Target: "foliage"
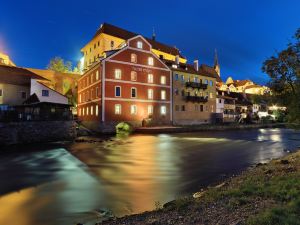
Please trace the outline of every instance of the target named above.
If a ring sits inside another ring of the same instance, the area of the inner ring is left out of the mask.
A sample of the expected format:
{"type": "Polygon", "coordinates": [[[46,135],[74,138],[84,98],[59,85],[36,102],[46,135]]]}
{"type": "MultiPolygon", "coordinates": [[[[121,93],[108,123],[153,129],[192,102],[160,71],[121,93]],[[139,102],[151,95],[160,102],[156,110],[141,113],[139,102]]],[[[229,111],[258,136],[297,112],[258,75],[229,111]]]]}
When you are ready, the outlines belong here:
{"type": "Polygon", "coordinates": [[[116,133],[131,133],[133,130],[132,126],[128,123],[124,122],[119,123],[116,127],[116,133]]]}
{"type": "Polygon", "coordinates": [[[265,61],[262,68],[263,72],[267,73],[271,79],[269,85],[272,90],[273,96],[279,105],[287,106],[289,113],[288,118],[289,122],[300,123],[300,58],[300,29],[298,29],[294,37],[293,42],[289,43],[286,49],[283,50],[265,61]]]}
{"type": "Polygon", "coordinates": [[[64,60],[60,57],[55,57],[51,59],[47,67],[47,69],[52,70],[58,72],[62,72],[66,73],[68,72],[72,72],[72,63],[70,61],[64,62],[64,60]]]}

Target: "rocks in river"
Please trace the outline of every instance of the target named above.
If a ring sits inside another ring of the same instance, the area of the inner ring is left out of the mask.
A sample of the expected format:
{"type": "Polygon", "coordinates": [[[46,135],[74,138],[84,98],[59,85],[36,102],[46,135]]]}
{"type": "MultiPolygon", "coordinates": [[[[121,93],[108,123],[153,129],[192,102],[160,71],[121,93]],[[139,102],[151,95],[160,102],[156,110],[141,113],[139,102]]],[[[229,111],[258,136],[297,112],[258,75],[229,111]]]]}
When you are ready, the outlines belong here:
{"type": "Polygon", "coordinates": [[[290,163],[289,162],[289,161],[285,159],[281,159],[283,160],[280,160],[280,163],[285,165],[290,163]]]}
{"type": "Polygon", "coordinates": [[[197,192],[193,194],[193,198],[200,198],[204,195],[206,191],[199,191],[201,192],[197,192]]]}

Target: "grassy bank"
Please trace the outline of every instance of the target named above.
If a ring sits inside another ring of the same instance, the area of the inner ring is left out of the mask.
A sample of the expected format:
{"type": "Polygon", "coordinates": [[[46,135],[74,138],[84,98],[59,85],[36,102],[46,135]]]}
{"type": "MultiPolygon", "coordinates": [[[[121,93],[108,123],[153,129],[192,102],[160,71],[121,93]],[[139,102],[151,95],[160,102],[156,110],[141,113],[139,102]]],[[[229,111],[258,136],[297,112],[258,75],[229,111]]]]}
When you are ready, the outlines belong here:
{"type": "Polygon", "coordinates": [[[147,212],[137,215],[133,215],[104,222],[103,224],[207,224],[223,224],[272,225],[293,225],[300,224],[300,152],[296,152],[278,160],[274,160],[267,164],[260,164],[255,167],[244,172],[239,176],[232,178],[217,186],[203,190],[191,196],[178,199],[164,205],[156,203],[156,210],[151,212],[147,212]]]}

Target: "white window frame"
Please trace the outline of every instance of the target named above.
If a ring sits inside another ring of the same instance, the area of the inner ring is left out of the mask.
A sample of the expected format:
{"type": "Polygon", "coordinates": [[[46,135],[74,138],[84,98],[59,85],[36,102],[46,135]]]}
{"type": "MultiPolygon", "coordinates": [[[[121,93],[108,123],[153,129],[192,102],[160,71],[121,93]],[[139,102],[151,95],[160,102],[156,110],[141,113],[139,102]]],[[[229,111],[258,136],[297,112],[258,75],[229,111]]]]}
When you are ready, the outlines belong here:
{"type": "Polygon", "coordinates": [[[122,111],[122,108],[121,104],[115,104],[114,111],[115,115],[121,115],[122,111]]]}
{"type": "Polygon", "coordinates": [[[121,97],[122,95],[122,90],[121,86],[115,86],[115,97],[121,97]],[[116,93],[116,89],[119,88],[120,88],[120,96],[117,96],[116,93]]]}
{"type": "Polygon", "coordinates": [[[166,105],[165,107],[164,105],[160,107],[160,114],[162,115],[166,115],[167,114],[167,110],[166,105]]]}
{"type": "Polygon", "coordinates": [[[154,79],[153,74],[148,74],[147,81],[149,83],[153,83],[154,81],[154,79]]]}
{"type": "Polygon", "coordinates": [[[166,90],[161,90],[161,100],[166,100],[166,90]]]}
{"type": "Polygon", "coordinates": [[[131,105],[130,108],[130,114],[133,115],[137,115],[137,105],[131,105]],[[134,109],[136,110],[133,110],[134,109]]]}
{"type": "Polygon", "coordinates": [[[154,64],[154,58],[152,57],[148,57],[148,65],[153,66],[154,64]]]}
{"type": "Polygon", "coordinates": [[[121,79],[122,75],[122,73],[121,69],[115,69],[114,74],[115,79],[121,79]]]}
{"type": "Polygon", "coordinates": [[[131,71],[131,81],[137,81],[137,72],[135,71],[131,71]],[[133,78],[133,73],[135,78],[134,80],[133,78]]]}
{"type": "Polygon", "coordinates": [[[137,98],[137,92],[137,88],[135,87],[131,87],[131,99],[132,98],[137,98]],[[135,94],[136,96],[134,97],[132,95],[133,92],[132,91],[135,90],[135,94]]]}
{"type": "Polygon", "coordinates": [[[161,84],[166,84],[166,76],[162,75],[160,81],[161,84]]]}
{"type": "Polygon", "coordinates": [[[147,93],[148,99],[153,99],[154,95],[154,90],[152,89],[148,89],[147,93]]]}
{"type": "Polygon", "coordinates": [[[142,49],[143,49],[143,42],[142,41],[138,41],[137,44],[137,48],[142,49]]]}
{"type": "Polygon", "coordinates": [[[131,53],[131,60],[130,58],[131,63],[137,63],[137,55],[135,53],[131,53]]]}

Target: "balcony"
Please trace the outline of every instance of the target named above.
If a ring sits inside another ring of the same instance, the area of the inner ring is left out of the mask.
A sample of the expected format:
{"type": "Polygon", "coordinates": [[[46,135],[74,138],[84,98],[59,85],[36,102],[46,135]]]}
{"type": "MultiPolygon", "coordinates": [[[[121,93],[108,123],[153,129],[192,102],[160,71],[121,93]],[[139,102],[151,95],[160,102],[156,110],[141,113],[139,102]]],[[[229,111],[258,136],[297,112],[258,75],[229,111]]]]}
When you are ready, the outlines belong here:
{"type": "Polygon", "coordinates": [[[200,103],[202,102],[203,103],[208,102],[208,96],[194,96],[186,95],[188,96],[184,96],[184,99],[189,102],[194,102],[198,103],[196,102],[200,103]]]}
{"type": "Polygon", "coordinates": [[[189,87],[193,88],[202,89],[204,90],[207,89],[208,84],[199,83],[195,82],[186,82],[185,85],[187,88],[189,87]]]}

